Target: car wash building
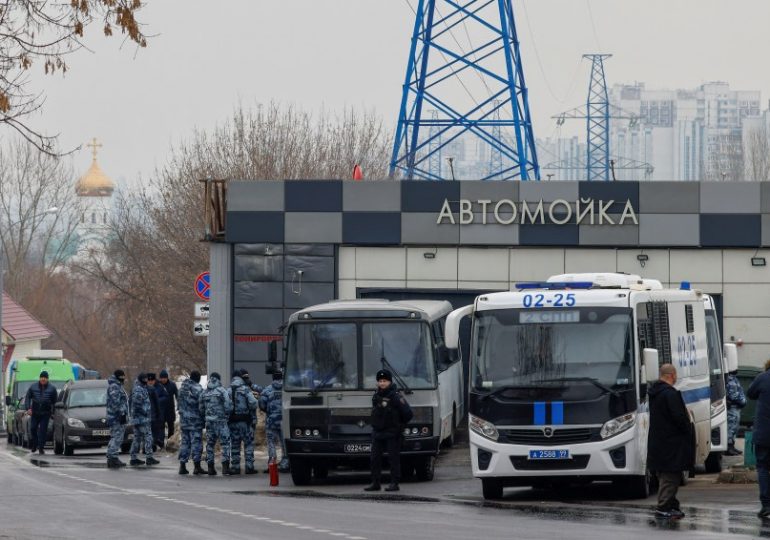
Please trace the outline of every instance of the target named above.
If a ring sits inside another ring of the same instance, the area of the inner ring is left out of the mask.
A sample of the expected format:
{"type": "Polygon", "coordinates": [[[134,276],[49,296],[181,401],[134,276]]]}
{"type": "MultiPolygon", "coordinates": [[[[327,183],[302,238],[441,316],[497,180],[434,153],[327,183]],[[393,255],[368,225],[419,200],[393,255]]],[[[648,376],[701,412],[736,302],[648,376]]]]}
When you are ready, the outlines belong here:
{"type": "Polygon", "coordinates": [[[247,367],[255,380],[264,380],[269,342],[281,339],[281,325],[298,309],[340,298],[446,298],[456,307],[469,304],[482,292],[511,290],[517,282],[543,280],[554,274],[585,272],[624,272],[655,279],[675,288],[684,280],[715,297],[724,340],[738,342],[741,365],[761,366],[770,356],[770,195],[770,183],[625,182],[315,181],[231,181],[221,187],[210,222],[211,292],[209,367],[228,377],[233,369],[247,367]]]}

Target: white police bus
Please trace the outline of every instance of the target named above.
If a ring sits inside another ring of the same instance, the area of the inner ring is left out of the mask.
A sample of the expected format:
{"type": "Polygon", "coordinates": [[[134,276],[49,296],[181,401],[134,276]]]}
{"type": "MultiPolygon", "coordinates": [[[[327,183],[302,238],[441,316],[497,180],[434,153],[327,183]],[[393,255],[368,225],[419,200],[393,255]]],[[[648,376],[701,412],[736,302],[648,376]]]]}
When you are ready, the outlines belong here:
{"type": "Polygon", "coordinates": [[[706,473],[719,473],[722,469],[722,453],[728,449],[725,377],[727,373],[738,369],[737,348],[735,344],[729,343],[722,344],[714,299],[708,295],[703,295],[707,336],[710,388],[711,414],[711,451],[705,463],[706,473]]]}
{"type": "Polygon", "coordinates": [[[444,344],[444,324],[453,307],[447,301],[421,301],[349,300],[332,302],[303,309],[290,317],[286,338],[282,428],[290,460],[292,479],[296,485],[306,485],[315,477],[323,480],[335,466],[368,468],[368,460],[371,449],[371,399],[376,386],[376,372],[385,368],[393,372],[395,384],[402,390],[415,415],[405,428],[402,449],[402,474],[413,473],[419,480],[431,480],[440,443],[453,443],[457,427],[464,417],[464,381],[462,363],[451,359],[444,344]]]}
{"type": "Polygon", "coordinates": [[[659,364],[672,363],[678,370],[680,388],[696,427],[696,463],[704,463],[710,449],[710,391],[703,295],[694,290],[664,290],[659,282],[623,274],[596,273],[553,276],[548,282],[517,284],[518,291],[482,295],[471,305],[454,311],[447,319],[446,342],[451,351],[458,348],[460,320],[472,315],[469,416],[471,457],[474,476],[482,480],[484,498],[500,498],[505,486],[548,485],[574,481],[613,480],[628,496],[647,497],[653,481],[646,467],[649,417],[646,385],[658,379],[659,364]]]}

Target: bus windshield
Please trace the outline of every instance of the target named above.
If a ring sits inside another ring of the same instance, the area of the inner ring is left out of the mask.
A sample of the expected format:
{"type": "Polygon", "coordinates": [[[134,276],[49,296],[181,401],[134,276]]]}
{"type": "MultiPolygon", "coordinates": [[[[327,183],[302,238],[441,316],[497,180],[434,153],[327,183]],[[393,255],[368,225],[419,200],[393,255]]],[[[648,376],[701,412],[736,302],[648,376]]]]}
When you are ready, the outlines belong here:
{"type": "Polygon", "coordinates": [[[490,392],[505,388],[547,388],[584,383],[607,389],[627,388],[634,384],[633,339],[631,310],[626,308],[608,308],[599,307],[562,310],[523,310],[519,309],[484,311],[477,313],[472,348],[472,383],[475,389],[482,392],[490,392]]]}
{"type": "Polygon", "coordinates": [[[326,322],[293,324],[289,331],[286,365],[286,389],[318,391],[325,389],[330,390],[374,389],[376,385],[375,375],[381,369],[386,368],[395,372],[394,381],[399,376],[411,390],[436,388],[436,373],[428,324],[421,321],[406,322],[398,321],[362,321],[358,322],[326,322]]]}

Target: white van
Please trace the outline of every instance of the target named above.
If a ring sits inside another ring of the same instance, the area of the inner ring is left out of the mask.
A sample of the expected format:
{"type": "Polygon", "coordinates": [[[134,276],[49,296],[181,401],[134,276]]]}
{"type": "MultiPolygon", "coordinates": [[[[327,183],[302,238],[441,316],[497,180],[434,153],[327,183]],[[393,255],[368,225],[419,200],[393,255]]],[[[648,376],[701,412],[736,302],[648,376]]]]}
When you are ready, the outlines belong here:
{"type": "Polygon", "coordinates": [[[460,320],[472,316],[469,416],[471,457],[474,476],[482,480],[484,498],[500,498],[505,486],[544,485],[574,481],[610,480],[622,486],[624,495],[647,497],[653,480],[647,469],[647,439],[649,424],[647,385],[657,380],[659,364],[671,363],[678,369],[678,384],[694,422],[696,438],[696,463],[704,463],[710,451],[710,383],[703,295],[685,283],[680,290],[665,290],[659,282],[625,274],[596,273],[555,275],[546,282],[516,284],[518,290],[479,296],[474,305],[455,310],[447,319],[447,348],[458,349],[460,320]]]}

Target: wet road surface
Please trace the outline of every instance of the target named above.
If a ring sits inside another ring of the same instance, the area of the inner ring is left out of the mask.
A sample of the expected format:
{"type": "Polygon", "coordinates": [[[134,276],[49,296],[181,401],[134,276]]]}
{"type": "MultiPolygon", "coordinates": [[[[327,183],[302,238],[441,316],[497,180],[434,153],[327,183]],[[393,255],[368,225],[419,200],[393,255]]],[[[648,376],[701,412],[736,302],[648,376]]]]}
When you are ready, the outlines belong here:
{"type": "Polygon", "coordinates": [[[609,486],[595,485],[556,491],[511,490],[503,501],[486,504],[480,497],[478,483],[468,478],[463,463],[446,460],[432,484],[406,484],[398,495],[365,495],[360,489],[367,478],[354,475],[333,479],[328,483],[301,489],[292,487],[290,478],[283,474],[281,489],[269,489],[266,475],[230,477],[182,477],[176,474],[177,463],[172,455],[161,455],[161,465],[156,469],[106,470],[103,454],[91,453],[71,457],[37,456],[1,444],[0,449],[0,538],[89,538],[112,539],[155,537],[161,532],[164,538],[197,538],[304,539],[327,538],[390,540],[394,538],[439,539],[479,538],[629,540],[663,538],[700,539],[770,537],[770,522],[765,526],[755,517],[755,486],[690,486],[682,491],[686,519],[674,522],[654,520],[650,511],[652,501],[620,501],[609,486]]]}

